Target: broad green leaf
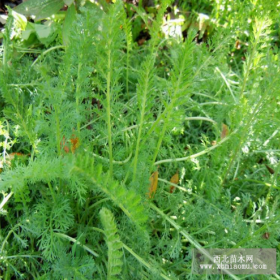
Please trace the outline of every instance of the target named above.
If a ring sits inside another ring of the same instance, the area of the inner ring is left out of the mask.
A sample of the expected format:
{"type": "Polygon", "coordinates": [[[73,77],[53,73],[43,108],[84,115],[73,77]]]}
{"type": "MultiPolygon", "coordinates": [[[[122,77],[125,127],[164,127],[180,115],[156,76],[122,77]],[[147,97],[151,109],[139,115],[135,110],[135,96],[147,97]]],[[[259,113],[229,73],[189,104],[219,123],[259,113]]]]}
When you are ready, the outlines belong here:
{"type": "Polygon", "coordinates": [[[25,29],[22,33],[21,37],[28,45],[33,43],[38,40],[44,45],[48,45],[54,40],[56,35],[57,35],[56,30],[55,24],[53,23],[47,22],[44,24],[35,24],[27,21],[27,25],[25,29]]]}
{"type": "Polygon", "coordinates": [[[63,0],[29,0],[17,6],[14,10],[15,11],[26,16],[35,16],[35,20],[38,21],[42,19],[46,18],[58,12],[64,5],[64,4],[63,0]]]}
{"type": "Polygon", "coordinates": [[[21,36],[23,40],[27,41],[32,33],[36,33],[35,32],[34,24],[29,22],[28,22],[26,27],[24,31],[23,31],[21,36]]]}
{"type": "Polygon", "coordinates": [[[8,7],[9,14],[12,15],[13,19],[14,19],[13,23],[14,27],[11,34],[11,39],[15,37],[19,37],[22,31],[25,30],[25,29],[27,25],[27,21],[26,17],[16,12],[9,8],[8,7]]]}
{"type": "Polygon", "coordinates": [[[68,6],[72,5],[74,1],[75,0],[64,0],[64,3],[68,6]]]}
{"type": "Polygon", "coordinates": [[[52,28],[51,27],[51,26],[42,25],[38,24],[36,24],[34,25],[36,33],[39,39],[40,38],[46,38],[51,35],[52,28]]]}
{"type": "Polygon", "coordinates": [[[51,43],[54,39],[56,35],[56,29],[54,25],[55,24],[43,24],[45,25],[38,24],[34,24],[35,30],[37,37],[41,43],[47,45],[51,43]]]}
{"type": "Polygon", "coordinates": [[[69,7],[67,11],[63,27],[62,37],[63,39],[63,43],[64,45],[68,45],[70,41],[69,37],[70,37],[71,32],[73,24],[76,18],[76,10],[74,5],[73,5],[69,7]]]}

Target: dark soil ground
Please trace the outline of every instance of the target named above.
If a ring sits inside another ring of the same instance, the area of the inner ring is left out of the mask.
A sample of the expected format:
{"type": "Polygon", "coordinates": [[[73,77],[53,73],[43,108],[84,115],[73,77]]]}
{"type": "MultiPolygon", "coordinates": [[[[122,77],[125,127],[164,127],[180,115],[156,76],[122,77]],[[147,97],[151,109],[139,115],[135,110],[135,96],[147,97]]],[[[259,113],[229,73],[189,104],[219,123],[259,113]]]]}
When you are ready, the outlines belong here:
{"type": "MultiPolygon", "coordinates": [[[[13,8],[23,2],[21,1],[23,0],[10,0],[8,1],[4,0],[0,0],[0,16],[5,15],[9,14],[8,13],[6,6],[10,6],[8,7],[13,8]]],[[[1,19],[0,22],[0,29],[2,29],[4,25],[4,21],[3,23],[1,19]]]]}

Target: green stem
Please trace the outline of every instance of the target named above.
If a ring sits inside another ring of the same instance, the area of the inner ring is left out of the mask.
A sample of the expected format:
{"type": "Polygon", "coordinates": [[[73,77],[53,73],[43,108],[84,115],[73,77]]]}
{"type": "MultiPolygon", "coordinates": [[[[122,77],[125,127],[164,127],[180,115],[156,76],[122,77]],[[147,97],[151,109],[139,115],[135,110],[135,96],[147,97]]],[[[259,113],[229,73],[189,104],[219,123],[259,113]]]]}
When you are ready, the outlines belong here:
{"type": "Polygon", "coordinates": [[[144,119],[146,110],[146,103],[149,90],[149,86],[148,88],[149,83],[149,79],[150,71],[146,71],[145,82],[143,93],[143,100],[141,106],[142,106],[140,116],[140,122],[138,135],[137,139],[135,155],[134,160],[133,179],[133,181],[135,181],[137,170],[138,157],[139,153],[140,143],[142,133],[142,129],[144,124],[144,119]]]}
{"type": "Polygon", "coordinates": [[[161,146],[163,139],[164,136],[167,128],[167,120],[169,120],[171,114],[169,113],[172,111],[168,111],[167,116],[164,121],[164,124],[158,141],[157,144],[154,154],[151,167],[151,169],[154,164],[154,162],[155,162],[161,146]]]}
{"type": "MultiPolygon", "coordinates": [[[[244,126],[239,139],[240,139],[231,157],[227,168],[224,173],[222,177],[223,179],[223,185],[231,169],[233,164],[238,156],[241,148],[247,139],[246,134],[248,134],[248,132],[256,115],[260,108],[263,103],[263,100],[266,96],[268,91],[265,92],[265,93],[260,99],[251,115],[248,120],[245,126],[244,126]]],[[[239,126],[242,128],[242,125],[239,126]]]]}
{"type": "MultiPolygon", "coordinates": [[[[84,214],[83,215],[81,221],[83,222],[85,219],[88,213],[91,209],[95,207],[99,204],[104,203],[102,202],[108,201],[111,199],[109,198],[106,198],[102,199],[98,201],[86,209],[84,214]]],[[[90,224],[93,218],[95,218],[95,217],[93,214],[87,223],[87,225],[91,225],[90,224]]]]}
{"type": "MultiPolygon", "coordinates": [[[[214,263],[214,261],[213,256],[210,255],[192,236],[172,219],[155,206],[156,205],[150,204],[150,207],[154,210],[161,216],[166,220],[182,235],[198,250],[209,259],[214,263]]],[[[233,279],[238,280],[240,279],[231,273],[230,271],[226,269],[222,269],[223,271],[224,272],[233,279]]]]}
{"type": "Polygon", "coordinates": [[[181,66],[180,72],[177,81],[176,86],[173,93],[172,99],[169,106],[168,105],[165,111],[164,110],[163,116],[165,116],[165,112],[166,112],[166,116],[164,121],[164,125],[162,130],[158,141],[157,146],[154,153],[152,164],[154,163],[156,159],[160,149],[167,127],[168,122],[171,116],[172,111],[174,106],[174,104],[176,104],[178,98],[177,97],[181,84],[183,77],[185,65],[186,65],[187,53],[185,53],[181,66]]]}
{"type": "Polygon", "coordinates": [[[52,186],[50,182],[48,182],[48,184],[51,194],[53,198],[54,204],[56,201],[55,196],[52,186]]]}
{"type": "Polygon", "coordinates": [[[111,125],[111,90],[111,52],[109,49],[108,58],[108,65],[107,84],[107,92],[106,96],[107,106],[107,131],[108,135],[109,153],[109,161],[110,159],[109,168],[110,174],[112,177],[113,173],[113,163],[112,144],[111,125]]]}
{"type": "MultiPolygon", "coordinates": [[[[129,154],[129,155],[125,160],[121,161],[117,161],[113,160],[113,164],[123,165],[127,163],[130,159],[132,155],[132,153],[129,154]]],[[[98,155],[94,153],[92,153],[93,156],[105,161],[109,161],[108,159],[98,155]]]]}
{"type": "Polygon", "coordinates": [[[106,235],[104,231],[104,230],[94,227],[90,227],[90,229],[91,229],[98,232],[103,233],[101,234],[106,235]]]}
{"type": "Polygon", "coordinates": [[[20,258],[42,258],[42,256],[38,255],[15,255],[11,256],[5,256],[5,259],[9,259],[20,258]]]}
{"type": "MultiPolygon", "coordinates": [[[[133,251],[131,248],[126,245],[127,244],[122,243],[122,246],[133,256],[138,260],[136,261],[138,261],[148,269],[150,270],[154,270],[154,269],[151,264],[147,262],[133,251]]],[[[163,279],[170,280],[172,279],[168,277],[162,273],[160,273],[160,275],[163,279]]]]}
{"type": "Polygon", "coordinates": [[[97,257],[99,257],[99,255],[95,252],[85,245],[82,245],[81,242],[67,235],[60,233],[55,233],[57,232],[53,233],[57,236],[58,236],[67,240],[76,244],[84,249],[94,256],[97,257]]]}
{"type": "Polygon", "coordinates": [[[21,224],[16,224],[8,233],[5,239],[3,240],[0,251],[3,252],[5,246],[7,242],[7,241],[12,233],[16,230],[15,229],[21,226],[21,224]]]}
{"type": "Polygon", "coordinates": [[[129,71],[128,67],[129,65],[129,45],[127,42],[127,49],[126,64],[126,88],[127,98],[129,95],[129,87],[128,89],[129,83],[128,79],[129,75],[128,73],[129,71]]]}
{"type": "Polygon", "coordinates": [[[63,49],[66,47],[62,45],[60,45],[52,47],[45,51],[39,56],[38,57],[33,63],[31,66],[32,67],[44,56],[48,53],[56,49],[63,49]]]}
{"type": "Polygon", "coordinates": [[[58,155],[61,155],[61,140],[62,142],[60,131],[60,123],[58,113],[58,109],[56,105],[55,107],[55,112],[56,128],[56,138],[57,149],[58,155]]]}
{"type": "Polygon", "coordinates": [[[78,136],[79,136],[81,125],[80,126],[79,115],[79,105],[80,99],[79,101],[81,86],[81,72],[82,62],[81,64],[82,58],[82,51],[81,54],[79,61],[80,61],[78,65],[77,83],[76,92],[76,111],[78,119],[77,124],[77,130],[78,136]]]}

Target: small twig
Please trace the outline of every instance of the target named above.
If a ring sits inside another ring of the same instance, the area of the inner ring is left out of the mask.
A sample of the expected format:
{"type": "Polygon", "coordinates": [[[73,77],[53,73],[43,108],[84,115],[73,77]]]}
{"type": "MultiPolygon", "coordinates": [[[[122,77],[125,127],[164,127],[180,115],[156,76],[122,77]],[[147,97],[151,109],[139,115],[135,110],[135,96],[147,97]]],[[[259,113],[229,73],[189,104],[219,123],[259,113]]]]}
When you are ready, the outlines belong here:
{"type": "Polygon", "coordinates": [[[195,158],[196,158],[213,150],[217,148],[223,144],[225,142],[231,138],[231,136],[237,132],[237,130],[235,130],[227,137],[226,137],[223,139],[218,143],[214,146],[207,148],[204,150],[195,154],[185,157],[181,158],[169,159],[161,160],[154,163],[154,165],[156,165],[166,163],[171,163],[176,162],[189,160],[195,158]]]}
{"type": "Polygon", "coordinates": [[[38,57],[32,64],[31,67],[33,67],[38,61],[40,59],[48,53],[56,49],[61,49],[59,48],[63,49],[66,47],[62,45],[58,45],[60,46],[55,46],[45,51],[39,56],[38,57]]]}

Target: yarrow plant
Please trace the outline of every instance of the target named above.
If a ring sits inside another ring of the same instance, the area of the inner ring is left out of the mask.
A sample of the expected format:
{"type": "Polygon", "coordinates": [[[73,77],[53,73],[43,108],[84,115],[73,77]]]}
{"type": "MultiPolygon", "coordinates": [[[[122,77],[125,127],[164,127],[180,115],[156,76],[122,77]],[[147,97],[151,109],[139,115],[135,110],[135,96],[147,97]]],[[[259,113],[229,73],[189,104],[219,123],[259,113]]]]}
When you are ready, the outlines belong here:
{"type": "MultiPolygon", "coordinates": [[[[0,278],[8,279],[203,279],[192,272],[192,249],[196,248],[205,255],[205,248],[276,248],[279,255],[279,105],[279,63],[277,46],[273,45],[274,9],[257,1],[250,1],[250,8],[243,11],[250,19],[250,25],[239,26],[238,32],[248,27],[246,50],[242,59],[231,50],[238,44],[234,26],[239,15],[231,11],[240,11],[243,4],[225,0],[232,23],[217,22],[216,28],[203,42],[195,30],[189,29],[187,36],[176,38],[163,33],[164,17],[168,9],[175,8],[171,0],[161,0],[153,18],[140,6],[135,8],[135,15],[145,23],[150,37],[142,46],[133,40],[134,21],[128,17],[127,4],[118,0],[111,4],[104,1],[88,2],[82,6],[69,1],[64,24],[64,33],[57,36],[50,46],[25,47],[22,39],[13,37],[18,21],[24,19],[23,15],[10,11],[3,35],[0,78],[1,106],[1,191],[0,278]]],[[[221,1],[215,1],[212,18],[221,16],[221,1]]],[[[238,275],[227,274],[223,279],[240,279],[238,275]]],[[[278,275],[269,275],[259,279],[279,279],[278,275]]],[[[206,279],[222,279],[216,275],[210,275],[206,279]]],[[[247,279],[255,279],[253,274],[247,279]]]]}

